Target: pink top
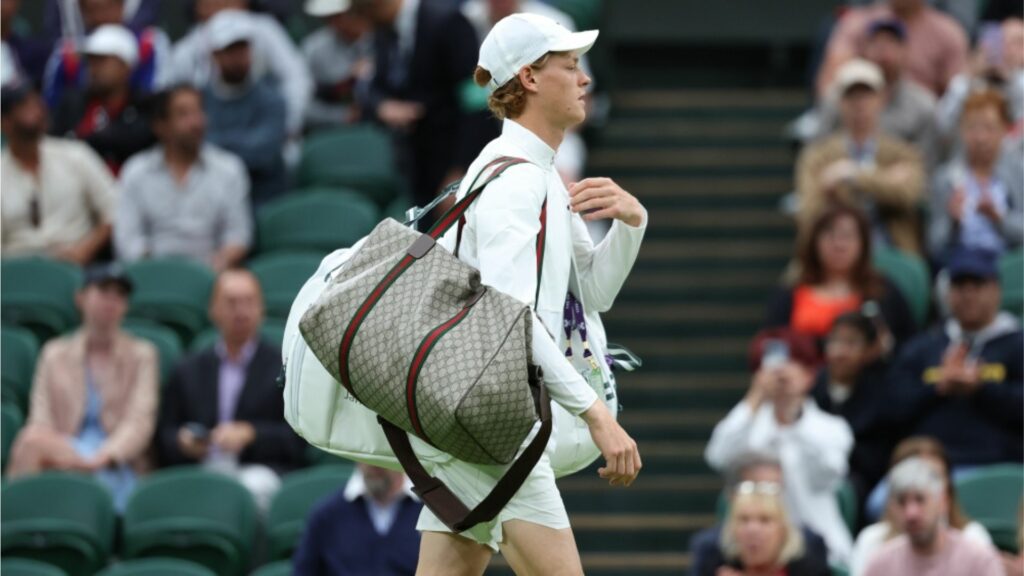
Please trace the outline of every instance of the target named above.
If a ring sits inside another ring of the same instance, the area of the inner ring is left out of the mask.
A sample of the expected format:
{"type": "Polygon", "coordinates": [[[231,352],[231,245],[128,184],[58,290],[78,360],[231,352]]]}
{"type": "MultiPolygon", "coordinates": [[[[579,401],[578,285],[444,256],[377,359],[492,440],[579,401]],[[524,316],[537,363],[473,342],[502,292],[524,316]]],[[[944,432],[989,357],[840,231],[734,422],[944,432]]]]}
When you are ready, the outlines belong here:
{"type": "Polygon", "coordinates": [[[999,557],[993,548],[965,538],[959,530],[949,528],[946,533],[947,539],[944,547],[937,553],[931,556],[920,556],[914,553],[906,536],[900,536],[890,542],[877,553],[868,566],[865,576],[913,575],[918,576],[1003,576],[1004,572],[999,557]]]}
{"type": "MultiPolygon", "coordinates": [[[[966,34],[956,20],[927,5],[918,15],[908,21],[903,21],[907,35],[907,64],[910,77],[940,97],[952,78],[967,68],[969,47],[966,34]]],[[[826,95],[829,85],[839,67],[851,58],[862,55],[868,29],[871,23],[879,19],[894,17],[891,10],[886,4],[850,9],[839,20],[828,43],[825,59],[818,77],[818,95],[826,95]]]]}

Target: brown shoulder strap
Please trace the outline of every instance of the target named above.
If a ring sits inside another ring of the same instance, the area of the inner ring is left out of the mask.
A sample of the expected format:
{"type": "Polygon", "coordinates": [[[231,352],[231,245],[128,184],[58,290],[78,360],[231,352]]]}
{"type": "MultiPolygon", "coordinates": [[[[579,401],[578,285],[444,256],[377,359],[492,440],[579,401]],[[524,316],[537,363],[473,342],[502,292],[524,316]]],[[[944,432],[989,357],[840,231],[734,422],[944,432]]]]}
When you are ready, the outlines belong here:
{"type": "Polygon", "coordinates": [[[492,520],[508,503],[524,482],[543,454],[552,430],[550,402],[538,368],[531,371],[531,387],[534,391],[541,423],[540,429],[535,437],[499,480],[493,489],[472,511],[441,481],[430,475],[416,457],[406,432],[378,416],[378,420],[394,453],[414,485],[414,491],[422,501],[445,525],[456,533],[464,531],[480,523],[492,520]]]}

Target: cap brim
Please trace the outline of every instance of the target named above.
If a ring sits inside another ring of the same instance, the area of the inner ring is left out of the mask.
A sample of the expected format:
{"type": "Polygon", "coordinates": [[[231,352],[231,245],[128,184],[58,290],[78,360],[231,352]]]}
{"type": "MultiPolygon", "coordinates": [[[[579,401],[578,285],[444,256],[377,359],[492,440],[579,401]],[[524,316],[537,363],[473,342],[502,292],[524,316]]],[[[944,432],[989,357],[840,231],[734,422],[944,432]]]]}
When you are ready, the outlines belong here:
{"type": "Polygon", "coordinates": [[[583,55],[592,48],[599,34],[599,30],[590,30],[586,31],[571,33],[562,40],[549,48],[551,52],[566,52],[575,51],[579,55],[583,55]]]}
{"type": "Polygon", "coordinates": [[[320,2],[316,0],[309,0],[305,3],[304,10],[307,15],[314,17],[327,17],[332,16],[346,12],[351,9],[351,1],[337,2],[320,2]]]}

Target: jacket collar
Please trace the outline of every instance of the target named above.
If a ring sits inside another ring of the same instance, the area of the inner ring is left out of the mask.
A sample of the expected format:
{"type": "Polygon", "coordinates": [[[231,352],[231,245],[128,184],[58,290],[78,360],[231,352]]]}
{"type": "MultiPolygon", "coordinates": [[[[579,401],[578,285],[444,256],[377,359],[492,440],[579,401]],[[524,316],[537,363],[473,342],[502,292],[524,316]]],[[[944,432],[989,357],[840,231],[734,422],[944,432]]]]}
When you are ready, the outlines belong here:
{"type": "Polygon", "coordinates": [[[540,167],[547,169],[553,165],[556,151],[551,148],[539,137],[531,131],[513,120],[504,119],[502,130],[502,138],[508,141],[523,151],[526,159],[540,167]]]}
{"type": "Polygon", "coordinates": [[[956,342],[971,340],[972,353],[976,353],[990,341],[1000,337],[1020,330],[1020,325],[1017,319],[1011,314],[1004,311],[999,313],[992,323],[973,334],[968,334],[964,332],[958,322],[953,318],[948,319],[945,326],[945,331],[950,340],[956,342]]]}

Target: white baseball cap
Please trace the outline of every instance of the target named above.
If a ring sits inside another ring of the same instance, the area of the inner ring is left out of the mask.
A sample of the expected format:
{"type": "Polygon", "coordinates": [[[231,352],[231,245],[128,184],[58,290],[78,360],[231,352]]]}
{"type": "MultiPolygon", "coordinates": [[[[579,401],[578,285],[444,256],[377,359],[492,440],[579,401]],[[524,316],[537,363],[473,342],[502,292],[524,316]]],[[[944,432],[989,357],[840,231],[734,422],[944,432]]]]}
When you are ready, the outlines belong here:
{"type": "Polygon", "coordinates": [[[115,56],[127,64],[129,68],[134,68],[138,61],[138,42],[133,33],[123,26],[114,24],[106,24],[98,27],[85,39],[83,50],[83,54],[98,56],[115,56]]]}
{"type": "Polygon", "coordinates": [[[346,12],[351,8],[351,0],[307,0],[304,6],[304,11],[309,15],[315,17],[327,17],[346,12]]]}
{"type": "Polygon", "coordinates": [[[211,49],[215,51],[221,50],[238,42],[251,40],[253,33],[253,25],[250,13],[242,10],[229,9],[218,12],[207,24],[207,34],[211,49]]]}
{"type": "Polygon", "coordinates": [[[588,51],[596,41],[599,31],[595,30],[572,32],[550,18],[535,14],[518,13],[506,17],[495,24],[482,43],[480,50],[478,65],[489,72],[492,78],[489,86],[496,90],[516,76],[522,68],[534,62],[549,52],[561,52],[576,51],[580,55],[588,51]]]}
{"type": "Polygon", "coordinates": [[[846,62],[840,66],[832,83],[833,98],[841,98],[852,87],[858,85],[864,85],[877,92],[884,88],[885,82],[882,71],[875,63],[862,59],[856,58],[846,62]]]}

